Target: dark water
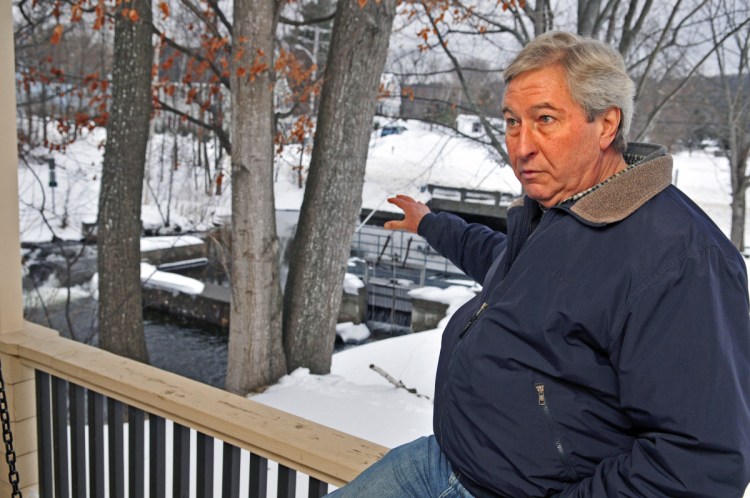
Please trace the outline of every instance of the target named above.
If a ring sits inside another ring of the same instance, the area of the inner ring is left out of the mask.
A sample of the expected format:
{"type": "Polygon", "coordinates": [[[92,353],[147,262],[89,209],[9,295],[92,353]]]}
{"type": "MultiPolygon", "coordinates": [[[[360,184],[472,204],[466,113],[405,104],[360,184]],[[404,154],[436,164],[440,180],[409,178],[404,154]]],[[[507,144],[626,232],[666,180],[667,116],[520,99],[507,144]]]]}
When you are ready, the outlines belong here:
{"type": "Polygon", "coordinates": [[[222,331],[203,324],[177,320],[173,317],[156,312],[144,311],[144,327],[151,365],[219,388],[223,388],[227,367],[228,336],[222,331]]]}
{"type": "MultiPolygon", "coordinates": [[[[219,388],[223,388],[227,366],[228,330],[201,322],[186,320],[160,312],[146,309],[144,313],[144,329],[150,362],[152,366],[219,388]]],[[[64,306],[56,305],[48,307],[46,315],[43,309],[26,309],[25,319],[55,329],[63,336],[96,346],[99,342],[96,332],[96,301],[90,298],[76,299],[72,304],[70,322],[73,326],[73,338],[70,332],[64,306]]],[[[368,321],[367,325],[371,332],[370,338],[357,344],[345,344],[337,338],[335,350],[339,351],[367,343],[411,333],[408,327],[382,322],[368,321]]]]}
{"type": "MultiPolygon", "coordinates": [[[[223,387],[226,373],[228,336],[225,330],[203,323],[186,321],[173,316],[144,309],[144,331],[151,365],[219,388],[223,387]]],[[[64,305],[58,304],[49,306],[46,310],[39,308],[25,310],[25,319],[59,331],[62,336],[95,346],[98,344],[96,316],[97,310],[97,302],[89,297],[72,301],[70,311],[70,320],[67,319],[64,305]],[[72,334],[69,325],[73,328],[72,334]]]]}

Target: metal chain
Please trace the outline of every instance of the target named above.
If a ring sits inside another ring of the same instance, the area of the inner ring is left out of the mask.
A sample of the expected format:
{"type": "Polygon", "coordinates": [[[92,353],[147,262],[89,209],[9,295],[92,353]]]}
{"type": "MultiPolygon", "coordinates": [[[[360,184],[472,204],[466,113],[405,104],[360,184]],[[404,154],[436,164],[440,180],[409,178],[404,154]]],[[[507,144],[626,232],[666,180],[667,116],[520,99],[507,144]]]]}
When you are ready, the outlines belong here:
{"type": "Polygon", "coordinates": [[[8,408],[4,381],[2,375],[2,368],[0,364],[0,418],[2,422],[2,431],[6,452],[6,461],[8,465],[9,473],[9,481],[12,487],[12,498],[22,498],[22,494],[19,485],[19,475],[16,466],[16,455],[13,446],[13,437],[10,425],[10,416],[8,408]]]}

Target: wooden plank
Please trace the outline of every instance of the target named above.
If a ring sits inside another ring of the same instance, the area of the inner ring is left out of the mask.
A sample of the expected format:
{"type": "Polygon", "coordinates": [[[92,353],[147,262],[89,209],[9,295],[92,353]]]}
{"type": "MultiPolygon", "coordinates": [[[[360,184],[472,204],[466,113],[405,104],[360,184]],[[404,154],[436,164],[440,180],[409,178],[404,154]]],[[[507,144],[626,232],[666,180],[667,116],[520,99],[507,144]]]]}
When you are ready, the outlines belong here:
{"type": "Polygon", "coordinates": [[[52,410],[51,398],[50,375],[37,370],[36,375],[37,418],[39,485],[39,493],[42,498],[52,498],[54,495],[53,482],[54,478],[53,471],[52,424],[51,416],[52,410]]]}
{"type": "Polygon", "coordinates": [[[249,471],[249,498],[266,498],[267,492],[267,485],[268,463],[267,459],[266,459],[254,454],[250,454],[249,471]]]}
{"type": "Polygon", "coordinates": [[[240,472],[241,452],[240,448],[230,444],[224,443],[223,447],[222,498],[239,498],[240,486],[240,472]]]}
{"type": "Polygon", "coordinates": [[[196,494],[200,497],[209,497],[213,496],[214,470],[214,439],[202,433],[197,433],[196,476],[196,494]]]}
{"type": "Polygon", "coordinates": [[[174,422],[173,427],[173,498],[189,498],[190,476],[190,429],[174,422]]]}
{"type": "Polygon", "coordinates": [[[308,498],[320,498],[326,495],[328,491],[328,485],[324,482],[317,479],[311,477],[309,481],[308,492],[308,498]]]}
{"type": "Polygon", "coordinates": [[[145,495],[145,431],[144,427],[145,413],[136,407],[128,406],[128,441],[129,491],[130,498],[139,498],[145,495]]]}
{"type": "Polygon", "coordinates": [[[149,464],[150,468],[149,477],[149,496],[153,498],[166,498],[166,422],[164,418],[157,416],[149,415],[149,443],[150,447],[149,456],[149,464]]]}
{"type": "Polygon", "coordinates": [[[68,430],[68,388],[67,384],[64,380],[57,378],[52,378],[52,390],[53,410],[52,414],[53,428],[54,468],[55,478],[54,482],[55,498],[69,498],[69,473],[68,430]]]}
{"type": "Polygon", "coordinates": [[[82,387],[69,383],[70,415],[71,451],[71,464],[72,470],[71,474],[72,494],[75,497],[85,496],[86,492],[86,453],[85,434],[86,430],[85,391],[82,387]]]}
{"type": "Polygon", "coordinates": [[[109,461],[109,498],[125,498],[125,457],[124,434],[124,416],[125,406],[118,401],[108,397],[107,402],[108,432],[109,446],[108,445],[109,461]]]}
{"type": "Polygon", "coordinates": [[[89,390],[88,395],[88,417],[89,439],[89,489],[91,498],[105,498],[105,458],[104,443],[105,397],[96,392],[89,390]]]}
{"type": "Polygon", "coordinates": [[[294,498],[296,495],[296,472],[293,470],[279,464],[277,475],[277,498],[294,498]]]}
{"type": "Polygon", "coordinates": [[[10,334],[10,341],[0,340],[0,351],[11,354],[7,349],[15,349],[23,362],[143,410],[172,420],[176,422],[337,486],[348,482],[385,453],[386,448],[210,386],[82,344],[52,336],[40,327],[30,327],[29,332],[10,334]]]}

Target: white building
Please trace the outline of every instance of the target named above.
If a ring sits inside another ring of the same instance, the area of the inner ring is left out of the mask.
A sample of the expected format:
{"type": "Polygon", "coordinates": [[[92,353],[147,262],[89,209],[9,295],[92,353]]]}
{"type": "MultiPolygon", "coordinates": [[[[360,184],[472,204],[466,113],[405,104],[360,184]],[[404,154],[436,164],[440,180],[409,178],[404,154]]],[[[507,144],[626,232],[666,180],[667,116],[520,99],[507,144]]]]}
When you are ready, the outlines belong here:
{"type": "MultiPolygon", "coordinates": [[[[456,118],[456,129],[461,133],[474,138],[481,138],[486,136],[481,122],[479,116],[471,114],[459,114],[456,118]]],[[[504,120],[500,118],[488,117],[487,119],[496,134],[504,134],[505,130],[505,124],[504,120]]]]}
{"type": "Polygon", "coordinates": [[[399,116],[401,107],[401,87],[397,77],[391,73],[382,73],[380,80],[380,87],[376,107],[376,114],[382,116],[395,117],[399,116]]]}

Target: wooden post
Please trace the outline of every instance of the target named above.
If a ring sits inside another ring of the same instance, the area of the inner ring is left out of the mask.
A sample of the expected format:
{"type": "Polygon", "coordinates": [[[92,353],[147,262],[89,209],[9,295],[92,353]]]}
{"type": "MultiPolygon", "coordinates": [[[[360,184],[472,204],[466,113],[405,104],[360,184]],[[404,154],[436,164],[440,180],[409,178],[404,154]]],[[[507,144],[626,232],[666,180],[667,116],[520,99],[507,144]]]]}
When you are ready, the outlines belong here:
{"type": "MultiPolygon", "coordinates": [[[[11,0],[0,0],[0,234],[0,273],[3,277],[0,286],[0,341],[3,335],[23,330],[19,221],[17,136],[16,131],[15,77],[12,14],[11,0]]],[[[21,487],[25,495],[35,488],[38,480],[35,395],[33,370],[20,364],[18,360],[6,355],[0,355],[7,396],[16,455],[16,468],[19,474],[21,487]]],[[[0,445],[2,456],[0,460],[0,496],[11,496],[11,490],[3,445],[0,445]]]]}

